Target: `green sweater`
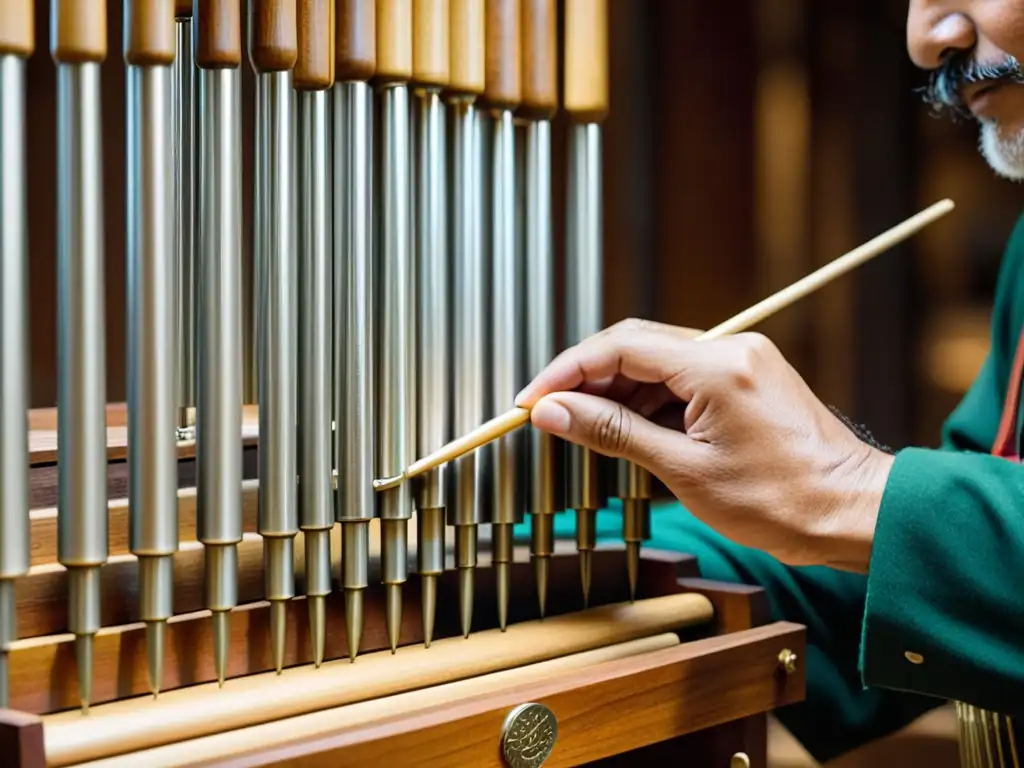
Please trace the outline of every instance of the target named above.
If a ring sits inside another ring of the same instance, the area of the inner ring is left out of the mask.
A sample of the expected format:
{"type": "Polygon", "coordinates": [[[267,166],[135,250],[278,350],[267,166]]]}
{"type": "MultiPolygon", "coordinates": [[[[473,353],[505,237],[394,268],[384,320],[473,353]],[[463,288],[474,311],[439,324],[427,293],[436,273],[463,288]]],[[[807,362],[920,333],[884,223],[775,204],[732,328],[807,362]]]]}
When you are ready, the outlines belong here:
{"type": "MultiPolygon", "coordinates": [[[[1024,321],[1024,217],[1011,237],[1001,270],[992,321],[992,349],[975,383],[944,426],[941,449],[908,448],[898,452],[882,501],[868,576],[817,567],[788,567],[762,552],[733,544],[690,515],[678,503],[658,504],[653,511],[651,547],[694,554],[705,578],[761,585],[766,589],[774,617],[807,625],[807,700],[776,712],[779,718],[817,760],[824,761],[902,727],[949,698],[1012,715],[1024,709],[1024,467],[989,454],[997,433],[1017,344],[1024,321]]],[[[621,507],[616,502],[598,516],[598,539],[621,540],[621,507]]],[[[556,515],[556,535],[572,537],[574,515],[556,515]]]]}

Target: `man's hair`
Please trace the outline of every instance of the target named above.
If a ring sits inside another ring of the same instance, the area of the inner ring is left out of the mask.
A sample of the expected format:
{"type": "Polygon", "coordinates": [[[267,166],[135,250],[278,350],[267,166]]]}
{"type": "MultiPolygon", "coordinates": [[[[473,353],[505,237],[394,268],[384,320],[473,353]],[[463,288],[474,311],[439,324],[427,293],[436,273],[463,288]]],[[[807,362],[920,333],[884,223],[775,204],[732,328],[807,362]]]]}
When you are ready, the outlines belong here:
{"type": "Polygon", "coordinates": [[[958,52],[948,57],[939,68],[930,73],[928,83],[921,91],[924,100],[937,115],[948,111],[953,117],[969,117],[970,115],[963,101],[963,88],[968,84],[988,81],[995,83],[1002,81],[1016,83],[1024,83],[1024,70],[1015,57],[1009,56],[997,63],[982,64],[974,58],[974,52],[958,52]]]}

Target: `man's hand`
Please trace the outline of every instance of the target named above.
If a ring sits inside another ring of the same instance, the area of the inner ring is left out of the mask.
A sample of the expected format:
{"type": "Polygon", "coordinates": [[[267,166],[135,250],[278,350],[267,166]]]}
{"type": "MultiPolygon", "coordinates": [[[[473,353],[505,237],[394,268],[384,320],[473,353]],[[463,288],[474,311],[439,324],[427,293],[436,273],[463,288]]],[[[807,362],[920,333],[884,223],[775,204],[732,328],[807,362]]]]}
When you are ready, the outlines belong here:
{"type": "Polygon", "coordinates": [[[690,512],[737,543],[761,549],[792,565],[825,564],[857,571],[866,571],[874,526],[892,457],[862,442],[823,405],[770,341],[760,334],[746,333],[711,341],[693,341],[698,331],[628,319],[563,352],[520,393],[516,404],[532,408],[531,421],[536,427],[609,456],[631,460],[662,480],[690,512]]]}

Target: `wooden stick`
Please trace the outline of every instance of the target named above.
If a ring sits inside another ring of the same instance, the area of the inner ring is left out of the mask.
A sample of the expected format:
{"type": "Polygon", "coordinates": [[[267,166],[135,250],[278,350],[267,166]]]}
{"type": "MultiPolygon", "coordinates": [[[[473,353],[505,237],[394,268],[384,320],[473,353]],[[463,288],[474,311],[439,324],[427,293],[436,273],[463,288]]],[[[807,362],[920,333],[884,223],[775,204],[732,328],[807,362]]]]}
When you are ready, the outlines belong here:
{"type": "Polygon", "coordinates": [[[263,749],[335,731],[341,725],[354,728],[380,719],[404,715],[490,692],[504,686],[521,685],[546,679],[561,672],[583,669],[602,662],[625,658],[678,645],[680,641],[675,633],[665,633],[502,671],[408,692],[328,709],[264,724],[211,735],[125,755],[82,764],[76,768],[125,768],[138,765],[158,765],[164,768],[175,768],[213,759],[221,759],[251,750],[256,743],[263,749]]]}
{"type": "Polygon", "coordinates": [[[87,716],[75,710],[43,718],[48,765],[60,766],[138,750],[366,700],[540,662],[711,621],[714,609],[706,596],[685,593],[597,608],[566,615],[512,625],[505,632],[491,630],[434,642],[429,649],[421,645],[401,647],[396,654],[381,652],[360,656],[353,664],[346,660],[327,662],[319,670],[308,666],[287,669],[280,675],[267,673],[229,680],[221,690],[213,683],[164,692],[159,699],[141,698],[124,699],[91,708],[87,716]]]}
{"type": "MultiPolygon", "coordinates": [[[[696,337],[697,341],[707,341],[743,331],[823,287],[832,281],[893,247],[955,208],[952,200],[945,199],[931,206],[760,302],[696,337]]],[[[391,477],[374,480],[374,488],[378,491],[394,488],[404,482],[474,450],[529,422],[530,414],[528,409],[515,407],[411,464],[404,473],[391,477]]]]}

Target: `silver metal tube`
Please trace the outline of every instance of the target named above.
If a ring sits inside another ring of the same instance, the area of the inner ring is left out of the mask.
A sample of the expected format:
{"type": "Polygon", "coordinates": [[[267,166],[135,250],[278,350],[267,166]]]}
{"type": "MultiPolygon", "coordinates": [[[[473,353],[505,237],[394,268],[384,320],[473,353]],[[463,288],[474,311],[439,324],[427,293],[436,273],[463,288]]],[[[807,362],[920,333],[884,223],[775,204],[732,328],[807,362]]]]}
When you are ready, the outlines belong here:
{"type": "Polygon", "coordinates": [[[173,101],[174,123],[174,203],[176,242],[175,252],[177,297],[176,318],[176,370],[179,440],[194,437],[194,410],[196,399],[196,278],[197,270],[195,246],[193,193],[195,180],[195,128],[194,91],[195,69],[192,45],[192,22],[190,17],[176,20],[176,54],[173,66],[174,97],[173,101]]]}
{"type": "Polygon", "coordinates": [[[342,524],[341,582],[346,594],[346,617],[350,658],[355,658],[361,641],[364,591],[368,584],[369,558],[369,521],[374,517],[376,498],[372,485],[375,474],[374,346],[375,342],[372,185],[373,167],[371,147],[373,94],[366,82],[336,83],[333,93],[334,177],[334,332],[333,336],[335,455],[338,468],[338,490],[335,496],[335,519],[342,524]]]}
{"type": "MultiPolygon", "coordinates": [[[[484,422],[484,288],[485,270],[479,202],[483,184],[479,145],[481,137],[479,117],[472,100],[459,99],[452,102],[452,174],[451,247],[453,266],[451,273],[452,335],[452,414],[453,434],[464,434],[484,422]]],[[[458,458],[451,467],[451,490],[447,512],[447,524],[457,526],[476,525],[484,521],[482,500],[483,478],[479,451],[458,458]]],[[[463,566],[475,565],[475,551],[473,563],[463,562],[463,566]]]]}
{"type": "Polygon", "coordinates": [[[258,404],[259,398],[258,342],[259,312],[259,299],[262,277],[261,272],[265,259],[264,253],[266,212],[265,203],[267,194],[265,172],[265,166],[259,159],[260,148],[265,146],[267,117],[264,101],[257,96],[254,102],[254,126],[253,141],[254,151],[250,250],[243,265],[242,280],[242,290],[243,402],[247,404],[258,404]]]}
{"type": "MultiPolygon", "coordinates": [[[[174,431],[176,415],[173,371],[175,356],[175,284],[173,252],[175,235],[170,217],[173,197],[171,94],[171,66],[127,67],[127,227],[126,250],[127,272],[127,386],[130,525],[129,540],[132,553],[140,557],[170,556],[178,549],[177,457],[174,431]]],[[[167,594],[153,614],[140,616],[145,621],[170,618],[170,584],[162,585],[167,594]]]]}
{"type": "MultiPolygon", "coordinates": [[[[297,206],[300,217],[299,240],[299,354],[297,367],[301,392],[299,400],[299,492],[300,528],[306,532],[307,544],[311,534],[329,544],[329,532],[335,523],[332,497],[330,324],[332,273],[331,263],[332,237],[329,198],[330,175],[328,133],[330,91],[298,91],[298,181],[302,204],[297,206]]],[[[330,592],[330,574],[311,574],[307,563],[307,594],[326,594],[330,592]]]]}
{"type": "MultiPolygon", "coordinates": [[[[0,169],[0,269],[0,477],[4,478],[0,486],[0,659],[5,659],[8,646],[17,636],[13,579],[28,573],[30,564],[29,476],[28,410],[29,406],[28,307],[27,262],[28,252],[26,174],[25,93],[25,59],[15,55],[0,56],[0,169]]],[[[0,681],[0,707],[8,706],[8,690],[5,660],[0,681]]]]}
{"type": "Polygon", "coordinates": [[[240,70],[234,69],[199,69],[199,182],[197,186],[197,222],[199,274],[197,425],[197,529],[199,540],[207,546],[207,608],[216,611],[228,611],[237,604],[237,572],[236,545],[242,540],[242,449],[240,437],[242,425],[241,226],[240,70]]]}
{"type": "Polygon", "coordinates": [[[262,278],[257,309],[259,317],[258,359],[259,365],[259,497],[259,533],[264,537],[266,564],[266,597],[272,601],[294,597],[294,584],[291,546],[298,529],[296,439],[297,409],[296,372],[297,354],[295,253],[296,249],[291,71],[257,73],[257,99],[264,107],[265,121],[262,145],[257,147],[257,164],[263,172],[265,204],[263,221],[256,224],[261,227],[264,241],[259,268],[262,278]]]}

